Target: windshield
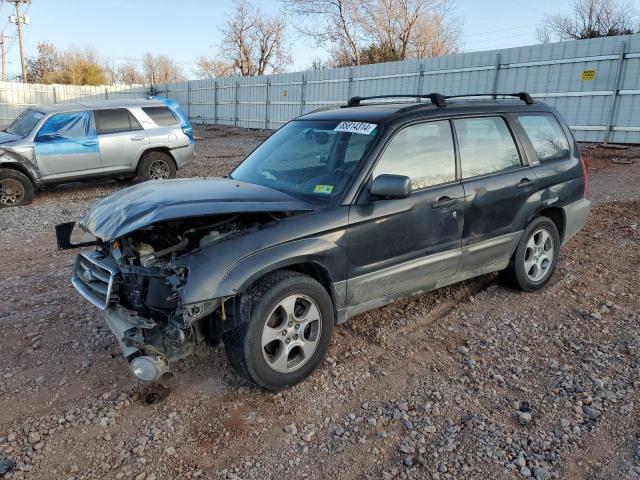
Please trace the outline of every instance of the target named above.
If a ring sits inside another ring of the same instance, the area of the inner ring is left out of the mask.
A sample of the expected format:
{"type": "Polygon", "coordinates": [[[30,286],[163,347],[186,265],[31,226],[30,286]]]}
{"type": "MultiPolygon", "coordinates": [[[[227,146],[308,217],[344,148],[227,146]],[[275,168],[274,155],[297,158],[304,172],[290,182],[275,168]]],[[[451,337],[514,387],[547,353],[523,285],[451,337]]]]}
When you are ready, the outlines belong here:
{"type": "Polygon", "coordinates": [[[231,178],[276,189],[295,196],[303,196],[307,200],[325,202],[340,197],[356,172],[367,148],[377,135],[379,130],[375,124],[356,122],[298,120],[288,123],[275,133],[246,158],[231,174],[231,178]]]}
{"type": "Polygon", "coordinates": [[[20,137],[24,137],[30,133],[38,122],[44,115],[44,113],[31,109],[27,109],[18,116],[5,130],[5,132],[16,135],[20,137]]]}

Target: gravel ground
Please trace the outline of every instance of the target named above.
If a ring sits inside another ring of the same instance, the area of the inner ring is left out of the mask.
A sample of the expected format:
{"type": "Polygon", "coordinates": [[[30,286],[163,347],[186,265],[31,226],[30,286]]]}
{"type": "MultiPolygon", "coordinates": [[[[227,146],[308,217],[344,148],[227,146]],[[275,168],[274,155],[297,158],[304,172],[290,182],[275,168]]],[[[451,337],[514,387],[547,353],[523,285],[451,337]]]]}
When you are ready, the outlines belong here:
{"type": "MultiPolygon", "coordinates": [[[[539,294],[525,294],[506,289],[491,275],[402,301],[357,317],[336,330],[328,358],[307,382],[275,395],[246,385],[227,365],[222,349],[204,349],[178,366],[177,376],[162,384],[142,385],[128,373],[126,363],[97,310],[79,297],[68,283],[73,252],[56,252],[52,227],[58,222],[77,219],[92,202],[124,186],[120,183],[73,184],[40,193],[31,207],[0,210],[3,276],[0,280],[0,394],[0,478],[67,479],[109,478],[146,480],[184,478],[365,478],[502,479],[533,478],[640,479],[640,300],[638,274],[640,270],[640,149],[607,149],[584,146],[590,173],[590,194],[596,205],[586,228],[563,248],[559,268],[550,285],[539,294]]],[[[180,176],[224,174],[269,133],[207,127],[199,129],[198,158],[180,176]]]]}

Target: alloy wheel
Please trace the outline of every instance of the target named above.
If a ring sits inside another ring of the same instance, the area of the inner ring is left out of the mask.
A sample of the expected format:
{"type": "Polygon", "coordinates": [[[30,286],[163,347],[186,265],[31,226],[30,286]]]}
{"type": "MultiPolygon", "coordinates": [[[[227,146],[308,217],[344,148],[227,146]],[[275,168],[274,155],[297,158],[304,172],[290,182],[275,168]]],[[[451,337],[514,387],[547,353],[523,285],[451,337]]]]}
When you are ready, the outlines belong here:
{"type": "Polygon", "coordinates": [[[0,204],[10,206],[18,205],[24,198],[26,192],[23,185],[15,179],[9,178],[0,181],[0,204]]]}
{"type": "Polygon", "coordinates": [[[261,343],[263,357],[269,367],[274,370],[281,373],[290,373],[300,368],[310,360],[318,346],[321,334],[322,322],[320,310],[315,302],[309,297],[299,294],[294,294],[285,298],[272,310],[263,328],[261,343]]]}
{"type": "Polygon", "coordinates": [[[542,228],[537,230],[530,236],[526,246],[524,258],[524,269],[527,276],[532,282],[537,282],[543,279],[552,267],[554,259],[554,243],[551,235],[546,229],[542,228]]]}
{"type": "Polygon", "coordinates": [[[170,174],[170,170],[169,166],[165,161],[161,160],[156,160],[151,163],[149,170],[149,177],[155,180],[168,179],[170,174]]]}

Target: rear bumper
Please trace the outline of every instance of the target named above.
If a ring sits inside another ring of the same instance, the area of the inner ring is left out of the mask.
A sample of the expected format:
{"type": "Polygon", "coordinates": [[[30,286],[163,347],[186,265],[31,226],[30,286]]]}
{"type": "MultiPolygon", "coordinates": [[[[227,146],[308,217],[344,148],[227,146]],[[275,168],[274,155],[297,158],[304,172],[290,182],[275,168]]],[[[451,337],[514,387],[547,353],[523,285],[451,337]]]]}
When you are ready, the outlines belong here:
{"type": "Polygon", "coordinates": [[[564,207],[563,208],[565,220],[565,231],[562,241],[563,245],[566,242],[583,228],[586,223],[588,217],[591,209],[591,202],[585,198],[579,200],[564,207]]]}
{"type": "Polygon", "coordinates": [[[171,150],[171,152],[175,160],[178,169],[182,168],[185,165],[195,157],[195,143],[189,143],[189,145],[171,150]]]}

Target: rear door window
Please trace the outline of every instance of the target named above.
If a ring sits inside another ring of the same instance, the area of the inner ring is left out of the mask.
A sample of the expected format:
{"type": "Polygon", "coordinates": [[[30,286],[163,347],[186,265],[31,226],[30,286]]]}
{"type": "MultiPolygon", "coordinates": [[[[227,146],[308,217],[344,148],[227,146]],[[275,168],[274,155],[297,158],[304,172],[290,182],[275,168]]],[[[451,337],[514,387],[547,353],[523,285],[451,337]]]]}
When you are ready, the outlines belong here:
{"type": "Polygon", "coordinates": [[[549,161],[569,158],[570,153],[569,143],[561,127],[556,119],[551,114],[527,114],[518,116],[518,121],[524,130],[537,154],[539,160],[543,163],[549,161]]]}
{"type": "Polygon", "coordinates": [[[480,117],[453,120],[458,141],[463,179],[518,168],[522,166],[519,154],[513,138],[505,120],[501,117],[480,117]]]}
{"type": "Polygon", "coordinates": [[[128,110],[129,109],[104,109],[95,111],[96,126],[98,134],[109,134],[126,132],[130,131],[141,130],[142,128],[139,123],[128,110]]]}
{"type": "Polygon", "coordinates": [[[382,155],[373,172],[373,179],[382,174],[407,175],[412,181],[412,190],[416,190],[453,181],[456,179],[454,145],[449,121],[436,121],[409,126],[399,131],[392,139],[382,155]]]}
{"type": "Polygon", "coordinates": [[[174,114],[168,107],[159,106],[157,107],[142,107],[143,112],[149,116],[156,124],[161,127],[172,126],[179,124],[179,120],[174,114]]]}

